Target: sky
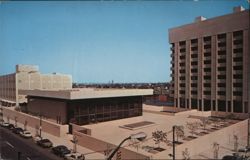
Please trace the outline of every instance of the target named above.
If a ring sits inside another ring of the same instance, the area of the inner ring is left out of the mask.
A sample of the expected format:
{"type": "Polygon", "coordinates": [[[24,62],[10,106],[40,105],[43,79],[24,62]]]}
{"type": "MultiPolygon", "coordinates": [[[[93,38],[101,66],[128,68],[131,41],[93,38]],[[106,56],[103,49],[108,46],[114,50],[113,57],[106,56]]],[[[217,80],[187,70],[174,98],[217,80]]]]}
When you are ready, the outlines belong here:
{"type": "Polygon", "coordinates": [[[241,5],[245,8],[249,9],[249,4],[247,0],[234,0],[176,1],[171,1],[63,1],[41,1],[37,2],[27,1],[14,1],[0,2],[0,75],[7,74],[15,72],[15,64],[31,64],[38,65],[41,73],[51,73],[56,72],[60,73],[71,74],[74,82],[83,83],[107,83],[113,81],[116,83],[147,82],[166,82],[170,81],[170,48],[168,38],[168,29],[190,23],[192,23],[197,16],[202,16],[210,18],[227,14],[232,13],[233,7],[241,5]]]}

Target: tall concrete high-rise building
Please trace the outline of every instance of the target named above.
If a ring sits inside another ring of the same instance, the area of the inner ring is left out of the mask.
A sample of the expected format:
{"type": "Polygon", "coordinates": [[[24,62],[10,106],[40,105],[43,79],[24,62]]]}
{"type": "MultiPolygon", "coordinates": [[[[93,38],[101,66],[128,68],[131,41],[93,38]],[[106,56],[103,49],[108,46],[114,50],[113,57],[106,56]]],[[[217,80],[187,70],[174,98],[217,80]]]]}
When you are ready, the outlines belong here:
{"type": "Polygon", "coordinates": [[[169,29],[169,40],[171,44],[172,69],[172,81],[171,94],[174,98],[174,103],[175,107],[194,109],[205,111],[216,111],[236,113],[250,113],[250,76],[249,29],[249,11],[241,7],[235,7],[233,13],[209,19],[202,17],[197,17],[193,23],[169,29]]]}
{"type": "Polygon", "coordinates": [[[49,90],[68,89],[72,89],[72,76],[70,75],[54,73],[52,74],[41,74],[39,71],[39,67],[35,65],[16,65],[16,72],[11,74],[3,75],[0,76],[0,102],[4,103],[8,105],[15,105],[18,103],[22,103],[27,102],[26,95],[23,95],[19,94],[19,90],[26,90],[31,89],[29,90],[36,89],[49,90]]]}

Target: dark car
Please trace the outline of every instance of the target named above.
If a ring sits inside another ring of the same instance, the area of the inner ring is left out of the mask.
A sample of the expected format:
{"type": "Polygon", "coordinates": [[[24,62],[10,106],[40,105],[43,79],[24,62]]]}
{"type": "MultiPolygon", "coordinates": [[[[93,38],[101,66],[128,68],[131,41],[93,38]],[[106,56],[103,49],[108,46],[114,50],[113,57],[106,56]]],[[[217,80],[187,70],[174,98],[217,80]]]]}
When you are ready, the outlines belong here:
{"type": "Polygon", "coordinates": [[[23,130],[23,129],[18,127],[16,129],[15,127],[12,131],[14,132],[12,133],[19,134],[24,131],[23,130]]]}
{"type": "Polygon", "coordinates": [[[48,139],[43,139],[38,141],[37,140],[37,144],[42,147],[47,148],[49,148],[53,146],[53,143],[48,139]]]}
{"type": "Polygon", "coordinates": [[[70,153],[70,151],[67,147],[63,145],[58,145],[60,146],[53,147],[52,150],[53,153],[61,157],[65,157],[63,156],[70,153]]]}
{"type": "Polygon", "coordinates": [[[14,130],[15,128],[16,127],[12,124],[9,124],[9,126],[7,128],[11,130],[14,130]]]}

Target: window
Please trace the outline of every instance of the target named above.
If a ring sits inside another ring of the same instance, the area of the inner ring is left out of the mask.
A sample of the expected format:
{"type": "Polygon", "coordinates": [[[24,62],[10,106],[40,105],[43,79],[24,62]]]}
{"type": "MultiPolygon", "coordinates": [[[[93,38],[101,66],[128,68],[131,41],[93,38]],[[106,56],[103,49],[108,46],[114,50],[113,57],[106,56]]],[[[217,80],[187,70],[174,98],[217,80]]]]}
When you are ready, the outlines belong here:
{"type": "Polygon", "coordinates": [[[218,67],[218,71],[226,71],[226,67],[218,67]]]}
{"type": "Polygon", "coordinates": [[[204,72],[211,72],[211,68],[204,68],[204,72]]]}
{"type": "Polygon", "coordinates": [[[204,64],[211,64],[211,60],[206,60],[205,59],[204,64]]]}
{"type": "Polygon", "coordinates": [[[226,38],[226,34],[224,33],[225,34],[221,34],[217,35],[217,38],[220,39],[226,38]]]}
{"type": "Polygon", "coordinates": [[[207,41],[211,41],[211,37],[209,36],[205,37],[202,39],[206,42],[207,41]]]}
{"type": "Polygon", "coordinates": [[[192,89],[191,94],[196,95],[197,95],[197,91],[193,91],[192,89]]]}
{"type": "Polygon", "coordinates": [[[243,61],[243,57],[234,57],[233,60],[235,62],[242,62],[243,61]]]}
{"type": "Polygon", "coordinates": [[[182,55],[181,57],[180,55],[180,59],[185,59],[185,55],[182,55]]]}
{"type": "Polygon", "coordinates": [[[191,76],[191,80],[198,80],[198,77],[196,76],[191,76]]]}
{"type": "Polygon", "coordinates": [[[233,83],[233,87],[242,87],[242,83],[233,83]]]}
{"type": "Polygon", "coordinates": [[[195,51],[198,50],[198,47],[191,47],[191,51],[195,51]]]}
{"type": "Polygon", "coordinates": [[[233,69],[236,70],[242,70],[243,68],[243,66],[233,66],[233,69]]]}
{"type": "Polygon", "coordinates": [[[211,76],[209,75],[205,75],[204,78],[206,80],[211,80],[211,76]]]}
{"type": "Polygon", "coordinates": [[[191,43],[197,43],[198,41],[198,39],[193,39],[192,38],[191,43]]]}
{"type": "Polygon", "coordinates": [[[209,45],[204,45],[204,49],[210,49],[211,47],[210,43],[209,45]]]}
{"type": "Polygon", "coordinates": [[[234,49],[233,52],[236,53],[242,53],[243,52],[243,48],[236,48],[238,49],[234,49]]]}
{"type": "Polygon", "coordinates": [[[180,87],[185,87],[185,83],[180,83],[180,85],[179,83],[180,87]]]}
{"type": "Polygon", "coordinates": [[[243,79],[243,75],[241,74],[234,74],[233,77],[235,79],[243,79]]]}
{"type": "Polygon", "coordinates": [[[179,45],[181,45],[181,46],[186,44],[186,41],[181,41],[180,40],[179,45]]]}
{"type": "Polygon", "coordinates": [[[181,80],[185,80],[185,76],[180,76],[179,79],[181,80]]]}
{"type": "Polygon", "coordinates": [[[211,91],[204,91],[204,93],[203,91],[204,95],[211,95],[211,91]]]}
{"type": "Polygon", "coordinates": [[[218,91],[217,94],[220,95],[226,95],[226,92],[224,91],[218,91]]]}
{"type": "Polygon", "coordinates": [[[218,59],[218,63],[226,63],[226,59],[218,59]]]}
{"type": "Polygon", "coordinates": [[[203,86],[206,87],[211,87],[211,84],[209,83],[204,83],[203,86]]]}
{"type": "Polygon", "coordinates": [[[232,93],[236,96],[242,96],[242,92],[240,91],[235,91],[232,93]]]}
{"type": "Polygon", "coordinates": [[[180,62],[180,66],[185,66],[185,62],[182,62],[181,64],[180,62]]]}
{"type": "Polygon", "coordinates": [[[197,73],[198,71],[196,68],[195,69],[191,69],[191,73],[197,73]]]}
{"type": "Polygon", "coordinates": [[[191,87],[193,87],[197,88],[197,83],[191,83],[191,87]]]}
{"type": "Polygon", "coordinates": [[[218,87],[226,87],[226,83],[218,83],[218,85],[217,83],[218,87]]]}
{"type": "Polygon", "coordinates": [[[226,79],[226,75],[218,75],[217,78],[220,79],[226,79]]]}
{"type": "Polygon", "coordinates": [[[184,90],[180,90],[179,93],[181,94],[185,94],[185,91],[184,90]]]}
{"type": "Polygon", "coordinates": [[[179,73],[185,73],[185,69],[178,70],[181,72],[179,73]]]}
{"type": "Polygon", "coordinates": [[[235,31],[234,33],[233,31],[233,36],[242,36],[243,35],[243,31],[235,31]]]}
{"type": "Polygon", "coordinates": [[[241,44],[243,44],[243,40],[241,39],[237,40],[234,40],[234,44],[236,45],[241,44]]]}
{"type": "Polygon", "coordinates": [[[210,57],[211,56],[211,52],[205,52],[204,55],[204,57],[210,57]]]}
{"type": "Polygon", "coordinates": [[[218,43],[218,47],[225,47],[226,45],[226,43],[224,42],[222,43],[218,43]]]}
{"type": "Polygon", "coordinates": [[[218,55],[226,55],[226,51],[225,50],[223,51],[218,51],[218,55]]]}
{"type": "Polygon", "coordinates": [[[196,61],[192,62],[191,61],[191,65],[198,65],[198,62],[196,61]]]}
{"type": "Polygon", "coordinates": [[[191,54],[191,58],[198,58],[198,54],[191,54]]]}
{"type": "Polygon", "coordinates": [[[187,49],[183,48],[181,49],[180,50],[181,54],[182,53],[186,51],[186,50],[187,49]]]}

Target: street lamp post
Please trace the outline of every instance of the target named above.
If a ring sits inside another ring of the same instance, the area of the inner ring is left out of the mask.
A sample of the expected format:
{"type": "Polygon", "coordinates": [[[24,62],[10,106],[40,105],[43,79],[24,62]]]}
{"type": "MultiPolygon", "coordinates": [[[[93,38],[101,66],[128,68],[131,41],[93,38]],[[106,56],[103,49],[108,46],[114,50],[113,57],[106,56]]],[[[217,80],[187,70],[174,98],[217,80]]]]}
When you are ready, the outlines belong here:
{"type": "Polygon", "coordinates": [[[39,134],[41,138],[43,136],[41,135],[42,133],[41,134],[42,130],[42,117],[40,113],[40,122],[39,131],[40,133],[39,134]]]}
{"type": "Polygon", "coordinates": [[[112,158],[120,148],[122,144],[126,141],[130,139],[136,139],[140,141],[144,140],[147,136],[146,133],[142,132],[140,132],[136,134],[133,134],[130,136],[124,139],[114,150],[110,153],[106,159],[107,160],[111,160],[112,158]]]}
{"type": "Polygon", "coordinates": [[[175,128],[176,126],[174,124],[173,129],[173,143],[172,141],[173,145],[173,160],[175,160],[175,128]]]}

